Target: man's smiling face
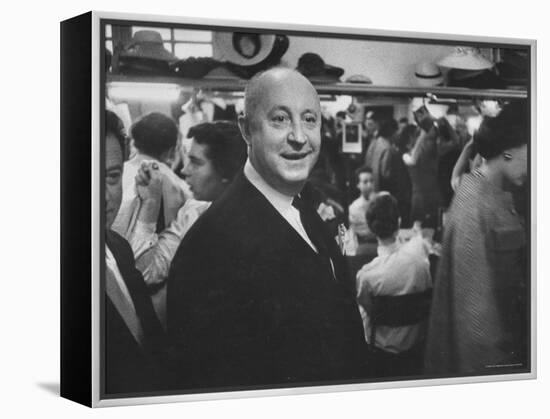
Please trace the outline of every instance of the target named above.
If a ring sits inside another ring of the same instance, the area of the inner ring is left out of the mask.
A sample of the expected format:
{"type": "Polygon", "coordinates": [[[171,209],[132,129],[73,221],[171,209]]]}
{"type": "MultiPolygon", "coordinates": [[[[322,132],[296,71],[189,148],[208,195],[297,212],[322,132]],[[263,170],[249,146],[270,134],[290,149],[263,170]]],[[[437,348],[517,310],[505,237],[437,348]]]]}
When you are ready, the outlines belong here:
{"type": "Polygon", "coordinates": [[[258,99],[252,115],[247,115],[247,132],[245,136],[249,145],[249,158],[254,167],[267,183],[277,190],[287,195],[292,196],[300,192],[318,158],[321,141],[321,114],[319,98],[315,89],[307,79],[294,71],[279,69],[264,74],[258,82],[257,91],[258,99]]]}

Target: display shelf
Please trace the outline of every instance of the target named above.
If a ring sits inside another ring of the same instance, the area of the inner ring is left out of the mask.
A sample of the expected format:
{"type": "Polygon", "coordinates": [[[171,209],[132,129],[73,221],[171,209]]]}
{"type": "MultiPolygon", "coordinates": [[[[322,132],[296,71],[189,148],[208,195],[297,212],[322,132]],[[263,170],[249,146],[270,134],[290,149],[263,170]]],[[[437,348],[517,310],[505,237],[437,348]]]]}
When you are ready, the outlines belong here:
{"type": "MultiPolygon", "coordinates": [[[[323,84],[313,83],[320,94],[333,94],[386,96],[405,97],[421,97],[430,94],[443,98],[515,99],[528,99],[528,92],[524,89],[476,89],[453,87],[400,87],[353,83],[327,83],[323,84]]],[[[175,77],[155,76],[135,76],[112,74],[107,74],[107,83],[156,83],[175,84],[183,87],[196,88],[217,91],[243,91],[247,83],[246,79],[228,79],[216,78],[188,79],[175,77]]]]}

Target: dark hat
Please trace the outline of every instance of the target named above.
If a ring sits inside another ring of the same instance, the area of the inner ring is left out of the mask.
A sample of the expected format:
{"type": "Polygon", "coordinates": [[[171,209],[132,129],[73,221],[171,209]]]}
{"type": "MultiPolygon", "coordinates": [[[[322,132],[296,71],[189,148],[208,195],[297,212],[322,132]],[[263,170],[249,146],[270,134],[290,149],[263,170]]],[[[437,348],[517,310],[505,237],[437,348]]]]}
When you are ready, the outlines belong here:
{"type": "Polygon", "coordinates": [[[165,49],[162,38],[159,32],[152,30],[140,30],[135,33],[130,44],[120,53],[121,57],[132,57],[171,62],[177,61],[177,57],[169,51],[165,49]]]}
{"type": "Polygon", "coordinates": [[[166,75],[170,74],[170,64],[177,61],[177,57],[173,54],[164,48],[163,40],[159,32],[151,30],[142,30],[135,33],[130,44],[125,47],[120,53],[118,59],[118,70],[123,74],[146,75],[166,75]]]}
{"type": "Polygon", "coordinates": [[[297,67],[296,69],[306,77],[312,81],[317,82],[340,82],[339,78],[343,75],[344,69],[326,64],[322,58],[318,54],[312,53],[305,53],[299,58],[297,67]]]}
{"type": "Polygon", "coordinates": [[[506,88],[506,83],[492,70],[470,71],[471,70],[450,69],[447,75],[448,80],[446,84],[450,87],[461,87],[477,89],[502,89],[506,88]]]}

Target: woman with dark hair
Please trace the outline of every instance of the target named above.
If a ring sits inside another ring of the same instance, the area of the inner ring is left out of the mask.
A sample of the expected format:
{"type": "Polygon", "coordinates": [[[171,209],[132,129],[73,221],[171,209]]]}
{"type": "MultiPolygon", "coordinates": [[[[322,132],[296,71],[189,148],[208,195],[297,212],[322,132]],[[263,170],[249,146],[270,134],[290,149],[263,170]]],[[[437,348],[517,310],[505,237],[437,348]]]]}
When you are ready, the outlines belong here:
{"type": "Polygon", "coordinates": [[[526,232],[515,209],[510,190],[527,182],[528,113],[526,103],[518,101],[505,106],[497,117],[485,117],[474,139],[476,149],[484,160],[479,168],[463,176],[450,208],[444,228],[444,237],[434,294],[426,357],[427,372],[437,374],[456,374],[489,373],[498,367],[500,373],[527,368],[526,250],[526,232]]]}
{"type": "MultiPolygon", "coordinates": [[[[198,218],[224,191],[244,165],[247,156],[246,145],[236,124],[228,121],[214,121],[216,122],[198,124],[190,129],[188,135],[191,141],[182,172],[193,194],[194,199],[188,199],[178,212],[175,220],[165,229],[157,235],[154,221],[158,215],[159,207],[157,198],[157,205],[143,205],[137,219],[136,233],[133,238],[137,246],[148,249],[138,259],[137,263],[147,282],[160,290],[152,299],[161,321],[165,324],[165,283],[171,262],[182,239],[192,225],[198,218]]],[[[139,196],[146,196],[150,194],[158,181],[160,174],[153,161],[142,166],[136,178],[139,196]]]]}

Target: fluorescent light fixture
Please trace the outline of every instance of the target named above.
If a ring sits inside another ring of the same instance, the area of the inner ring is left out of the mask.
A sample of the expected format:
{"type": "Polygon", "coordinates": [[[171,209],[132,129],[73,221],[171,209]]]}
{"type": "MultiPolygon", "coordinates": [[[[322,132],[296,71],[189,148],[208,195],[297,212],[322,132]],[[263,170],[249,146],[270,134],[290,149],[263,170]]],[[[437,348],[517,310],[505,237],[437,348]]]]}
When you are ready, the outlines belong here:
{"type": "Polygon", "coordinates": [[[175,102],[179,97],[181,89],[179,85],[171,83],[159,83],[137,82],[111,82],[108,86],[108,95],[112,100],[119,101],[163,102],[175,102]]]}

